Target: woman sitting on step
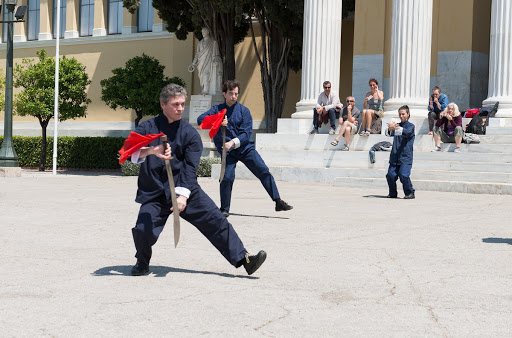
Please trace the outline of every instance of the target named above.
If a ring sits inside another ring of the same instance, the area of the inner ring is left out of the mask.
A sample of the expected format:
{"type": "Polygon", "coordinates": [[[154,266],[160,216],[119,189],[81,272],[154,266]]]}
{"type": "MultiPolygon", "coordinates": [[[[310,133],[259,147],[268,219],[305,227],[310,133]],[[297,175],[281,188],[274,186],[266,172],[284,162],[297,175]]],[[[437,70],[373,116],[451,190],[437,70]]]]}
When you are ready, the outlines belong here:
{"type": "Polygon", "coordinates": [[[456,153],[460,152],[460,146],[462,139],[463,135],[462,120],[462,116],[457,105],[452,102],[447,105],[444,111],[440,115],[440,117],[437,121],[434,128],[434,134],[435,148],[431,151],[436,152],[441,151],[440,143],[455,143],[456,146],[454,150],[456,153]]]}
{"type": "Polygon", "coordinates": [[[378,83],[377,79],[371,78],[369,81],[370,91],[366,95],[363,105],[362,118],[362,128],[359,136],[369,136],[371,128],[372,120],[383,117],[383,108],[382,106],[384,95],[383,91],[379,90],[378,83]]]}

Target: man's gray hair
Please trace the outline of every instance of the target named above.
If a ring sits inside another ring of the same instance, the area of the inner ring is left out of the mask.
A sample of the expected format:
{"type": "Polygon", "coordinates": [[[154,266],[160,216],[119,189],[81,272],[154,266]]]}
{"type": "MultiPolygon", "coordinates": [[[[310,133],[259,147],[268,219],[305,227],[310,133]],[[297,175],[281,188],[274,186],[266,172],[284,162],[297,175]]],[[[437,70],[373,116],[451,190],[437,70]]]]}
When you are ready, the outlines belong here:
{"type": "Polygon", "coordinates": [[[161,91],[160,96],[160,101],[164,103],[167,103],[171,98],[184,95],[186,99],[187,97],[187,93],[184,87],[181,86],[176,84],[171,83],[171,84],[166,85],[161,91]]]}

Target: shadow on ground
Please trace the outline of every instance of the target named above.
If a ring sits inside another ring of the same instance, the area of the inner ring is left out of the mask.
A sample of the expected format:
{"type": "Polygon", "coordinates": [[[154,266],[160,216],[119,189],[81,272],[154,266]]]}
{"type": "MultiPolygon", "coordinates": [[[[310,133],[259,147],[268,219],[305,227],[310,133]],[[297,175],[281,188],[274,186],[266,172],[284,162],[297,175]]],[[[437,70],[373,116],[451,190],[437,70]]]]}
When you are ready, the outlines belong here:
{"type": "Polygon", "coordinates": [[[487,243],[507,244],[512,245],[512,238],[484,238],[483,237],[482,242],[487,243]]]}
{"type": "Polygon", "coordinates": [[[257,218],[280,219],[290,219],[287,217],[272,216],[256,215],[243,214],[235,213],[230,213],[230,216],[234,216],[251,217],[257,218]]]}
{"type": "Polygon", "coordinates": [[[365,195],[362,197],[367,198],[387,198],[387,195],[365,195]]]}
{"type": "MultiPolygon", "coordinates": [[[[250,276],[242,275],[236,275],[224,273],[220,273],[207,271],[201,271],[170,267],[166,266],[150,266],[150,271],[149,275],[153,275],[155,277],[164,277],[170,273],[182,273],[197,274],[216,275],[221,277],[232,278],[259,279],[259,277],[250,276]]],[[[131,276],[131,270],[132,266],[124,265],[118,266],[109,266],[101,268],[97,270],[92,273],[93,276],[131,276]]],[[[243,273],[245,273],[244,269],[239,270],[243,273]]]]}

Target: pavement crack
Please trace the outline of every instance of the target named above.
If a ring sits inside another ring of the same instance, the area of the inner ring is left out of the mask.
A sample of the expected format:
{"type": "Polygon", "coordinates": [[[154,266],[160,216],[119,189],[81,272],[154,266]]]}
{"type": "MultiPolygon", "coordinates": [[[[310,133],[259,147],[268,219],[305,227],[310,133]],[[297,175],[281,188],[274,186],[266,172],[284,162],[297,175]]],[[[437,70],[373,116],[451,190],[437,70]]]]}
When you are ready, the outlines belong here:
{"type": "Polygon", "coordinates": [[[272,319],[269,320],[259,326],[254,328],[255,331],[257,331],[273,323],[274,322],[287,318],[291,313],[291,311],[283,307],[281,307],[284,311],[285,313],[282,315],[276,318],[272,319]]]}
{"type": "Polygon", "coordinates": [[[446,326],[441,325],[438,317],[435,313],[433,308],[429,305],[425,304],[421,293],[415,286],[410,276],[400,263],[384,248],[383,250],[390,260],[398,266],[402,273],[407,279],[410,288],[416,298],[416,304],[421,307],[425,309],[429,315],[430,319],[438,326],[438,328],[444,332],[445,336],[452,336],[446,326]]]}

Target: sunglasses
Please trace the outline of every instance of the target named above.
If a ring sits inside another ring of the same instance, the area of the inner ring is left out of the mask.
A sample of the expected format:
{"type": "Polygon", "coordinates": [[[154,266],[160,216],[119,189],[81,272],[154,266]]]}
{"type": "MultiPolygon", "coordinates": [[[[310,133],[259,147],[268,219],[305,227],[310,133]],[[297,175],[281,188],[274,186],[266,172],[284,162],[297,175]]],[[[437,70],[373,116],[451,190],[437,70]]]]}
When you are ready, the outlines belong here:
{"type": "Polygon", "coordinates": [[[330,86],[328,87],[323,86],[325,87],[322,88],[326,89],[330,89],[331,87],[330,86]]]}
{"type": "Polygon", "coordinates": [[[353,100],[348,100],[346,101],[350,103],[351,102],[356,102],[353,100]]]}

